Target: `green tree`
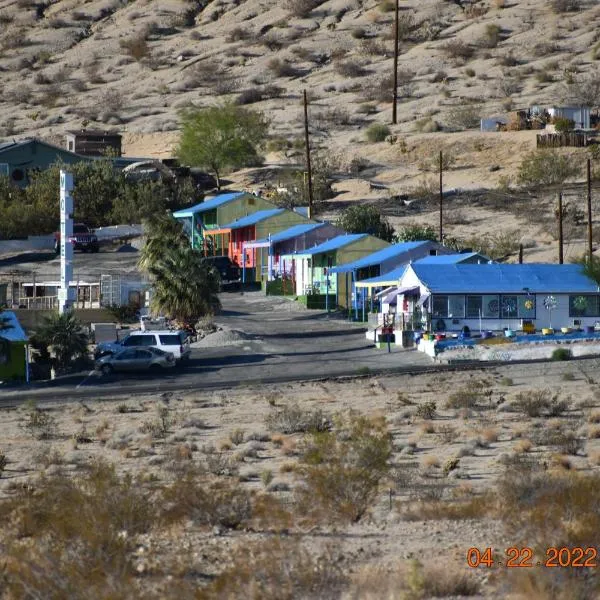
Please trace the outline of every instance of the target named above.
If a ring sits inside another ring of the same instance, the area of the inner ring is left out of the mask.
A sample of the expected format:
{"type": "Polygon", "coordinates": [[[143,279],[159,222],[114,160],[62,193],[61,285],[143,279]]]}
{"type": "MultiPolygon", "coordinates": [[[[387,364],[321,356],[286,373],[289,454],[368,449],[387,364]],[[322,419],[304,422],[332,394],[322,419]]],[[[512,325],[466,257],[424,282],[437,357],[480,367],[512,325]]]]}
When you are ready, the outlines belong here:
{"type": "Polygon", "coordinates": [[[54,354],[56,365],[62,369],[66,369],[73,360],[86,356],[88,351],[88,336],[83,329],[80,321],[71,312],[67,312],[62,315],[58,313],[46,318],[43,324],[35,333],[32,340],[33,347],[40,352],[42,359],[54,354]]]}
{"type": "Polygon", "coordinates": [[[573,158],[560,154],[553,150],[545,149],[543,150],[536,150],[525,156],[519,168],[518,175],[518,180],[521,185],[528,187],[536,187],[560,184],[579,175],[580,169],[573,158]]]}
{"type": "Polygon", "coordinates": [[[398,232],[396,237],[398,242],[419,241],[423,241],[427,240],[432,241],[437,241],[437,234],[433,227],[427,225],[423,225],[415,223],[410,223],[403,226],[398,232]]]}
{"type": "Polygon", "coordinates": [[[212,313],[221,306],[217,294],[220,284],[218,271],[204,261],[202,254],[196,250],[192,249],[180,223],[168,215],[158,215],[145,223],[146,240],[140,254],[139,267],[153,278],[153,291],[151,305],[152,311],[179,321],[194,323],[202,316],[212,313]]]}
{"type": "Polygon", "coordinates": [[[589,278],[595,282],[600,286],[600,258],[595,255],[591,255],[591,261],[589,256],[586,254],[582,256],[577,258],[573,262],[581,265],[583,273],[589,278]]]}
{"type": "Polygon", "coordinates": [[[181,135],[177,155],[183,163],[210,169],[216,176],[218,189],[221,183],[220,178],[225,169],[255,165],[260,163],[258,150],[268,134],[268,122],[261,113],[231,104],[226,104],[220,106],[186,110],[181,115],[181,135]]]}
{"type": "Polygon", "coordinates": [[[372,205],[360,204],[349,207],[343,211],[336,224],[340,228],[349,233],[367,233],[389,242],[393,241],[394,235],[394,229],[376,207],[372,205]]]}

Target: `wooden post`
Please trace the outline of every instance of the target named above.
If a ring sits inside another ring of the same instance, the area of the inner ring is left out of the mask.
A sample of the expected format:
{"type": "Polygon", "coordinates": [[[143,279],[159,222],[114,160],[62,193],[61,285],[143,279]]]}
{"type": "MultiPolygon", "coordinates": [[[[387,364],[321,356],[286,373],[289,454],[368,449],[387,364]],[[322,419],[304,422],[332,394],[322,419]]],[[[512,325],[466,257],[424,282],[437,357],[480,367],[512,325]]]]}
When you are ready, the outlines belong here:
{"type": "Polygon", "coordinates": [[[398,57],[399,35],[399,0],[396,0],[395,5],[394,39],[394,60],[393,67],[394,71],[393,76],[393,96],[392,119],[392,124],[397,124],[397,104],[398,96],[397,92],[398,88],[398,57]]]}
{"type": "Polygon", "coordinates": [[[558,217],[559,253],[559,264],[563,264],[563,258],[564,260],[563,251],[563,211],[562,192],[559,192],[558,203],[558,217]]]}
{"type": "Polygon", "coordinates": [[[588,230],[588,259],[590,263],[592,262],[593,250],[593,244],[592,239],[593,235],[592,226],[592,209],[591,186],[591,160],[589,157],[587,160],[587,196],[588,230]]]}
{"type": "Polygon", "coordinates": [[[440,149],[439,156],[439,239],[440,243],[443,243],[443,154],[440,149]]]}
{"type": "Polygon", "coordinates": [[[522,264],[523,262],[523,249],[524,251],[523,244],[522,244],[519,245],[519,249],[518,260],[519,264],[522,264]]]}
{"type": "Polygon", "coordinates": [[[308,180],[308,199],[309,203],[308,208],[308,218],[311,220],[312,216],[313,194],[311,160],[310,155],[309,135],[308,116],[308,104],[306,91],[304,88],[303,92],[304,114],[305,143],[306,151],[307,172],[308,180]]]}

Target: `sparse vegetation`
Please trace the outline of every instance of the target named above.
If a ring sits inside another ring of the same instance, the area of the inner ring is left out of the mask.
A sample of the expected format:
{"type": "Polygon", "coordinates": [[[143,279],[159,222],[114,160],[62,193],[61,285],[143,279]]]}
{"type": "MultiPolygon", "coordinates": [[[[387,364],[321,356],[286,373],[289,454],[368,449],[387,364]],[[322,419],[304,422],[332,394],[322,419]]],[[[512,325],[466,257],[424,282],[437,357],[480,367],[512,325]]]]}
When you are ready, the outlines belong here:
{"type": "Polygon", "coordinates": [[[379,123],[374,123],[370,125],[366,132],[366,136],[369,142],[375,143],[384,141],[390,134],[390,129],[386,125],[379,123]]]}

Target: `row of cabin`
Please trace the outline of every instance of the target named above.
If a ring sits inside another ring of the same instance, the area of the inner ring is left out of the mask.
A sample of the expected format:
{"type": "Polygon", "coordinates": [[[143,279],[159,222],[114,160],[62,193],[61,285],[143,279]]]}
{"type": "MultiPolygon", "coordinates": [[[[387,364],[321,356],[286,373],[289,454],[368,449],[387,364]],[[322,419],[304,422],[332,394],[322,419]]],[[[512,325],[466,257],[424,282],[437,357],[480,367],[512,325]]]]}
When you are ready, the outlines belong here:
{"type": "MultiPolygon", "coordinates": [[[[429,241],[391,244],[369,234],[349,234],[334,225],[309,219],[300,211],[278,208],[265,199],[246,192],[232,192],[222,194],[191,207],[173,213],[174,217],[181,221],[193,247],[200,250],[207,256],[227,256],[242,269],[243,282],[260,282],[266,287],[272,281],[284,281],[288,293],[300,296],[322,296],[329,306],[356,307],[366,305],[363,296],[357,293],[356,286],[358,282],[382,275],[397,267],[425,257],[452,254],[451,250],[438,243],[429,241]]],[[[488,260],[478,255],[460,255],[463,260],[488,260]]]]}

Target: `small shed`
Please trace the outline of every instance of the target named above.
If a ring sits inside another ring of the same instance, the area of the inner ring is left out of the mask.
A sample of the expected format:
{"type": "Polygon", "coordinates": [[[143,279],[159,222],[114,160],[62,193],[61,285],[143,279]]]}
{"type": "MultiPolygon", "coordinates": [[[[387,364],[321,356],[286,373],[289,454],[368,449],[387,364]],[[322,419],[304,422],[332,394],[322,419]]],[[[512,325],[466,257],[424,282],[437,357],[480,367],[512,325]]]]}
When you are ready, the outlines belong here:
{"type": "Polygon", "coordinates": [[[89,129],[84,129],[76,131],[67,131],[65,136],[66,146],[67,150],[84,156],[97,157],[103,157],[108,155],[112,155],[118,157],[122,156],[122,136],[118,133],[106,131],[89,129]]]}
{"type": "Polygon", "coordinates": [[[292,260],[288,257],[294,253],[300,252],[308,248],[313,247],[337,236],[344,234],[342,230],[328,223],[319,223],[309,222],[296,225],[262,239],[245,243],[243,248],[250,249],[265,248],[267,253],[267,269],[269,282],[278,277],[292,278],[292,260]]]}
{"type": "Polygon", "coordinates": [[[492,132],[499,131],[505,129],[509,121],[508,117],[504,116],[493,116],[489,117],[481,118],[480,125],[480,130],[483,132],[492,132]]]}
{"type": "Polygon", "coordinates": [[[574,123],[575,129],[591,129],[590,114],[590,108],[586,106],[554,106],[548,107],[535,105],[537,106],[532,106],[530,110],[532,115],[542,114],[546,113],[551,118],[564,118],[572,120],[574,123]]]}
{"type": "Polygon", "coordinates": [[[204,249],[207,255],[227,255],[227,249],[229,245],[229,238],[213,237],[212,241],[220,245],[215,248],[208,248],[205,242],[205,232],[216,229],[243,217],[258,211],[278,208],[274,204],[259,196],[245,192],[236,191],[224,193],[213,197],[208,197],[202,202],[193,206],[182,209],[173,213],[173,217],[181,221],[193,247],[199,249],[204,249]]]}
{"type": "Polygon", "coordinates": [[[298,296],[304,296],[310,294],[336,295],[336,304],[345,307],[350,306],[350,285],[347,272],[340,275],[331,273],[332,267],[358,259],[391,244],[368,234],[343,234],[316,246],[288,255],[282,256],[282,259],[292,264],[292,269],[296,283],[296,292],[298,296]]]}
{"type": "Polygon", "coordinates": [[[268,253],[262,247],[248,248],[247,243],[272,235],[293,225],[308,222],[306,218],[295,212],[282,208],[273,208],[255,212],[236,220],[221,227],[210,230],[205,230],[205,238],[208,246],[214,249],[218,247],[222,248],[223,255],[229,256],[233,262],[242,267],[242,281],[261,281],[263,277],[263,271],[262,266],[267,264],[266,257],[268,253]],[[225,239],[227,239],[227,245],[225,248],[225,239]]]}
{"type": "Polygon", "coordinates": [[[2,311],[0,314],[0,382],[23,381],[28,379],[27,343],[28,339],[14,312],[10,311],[2,311]]]}

